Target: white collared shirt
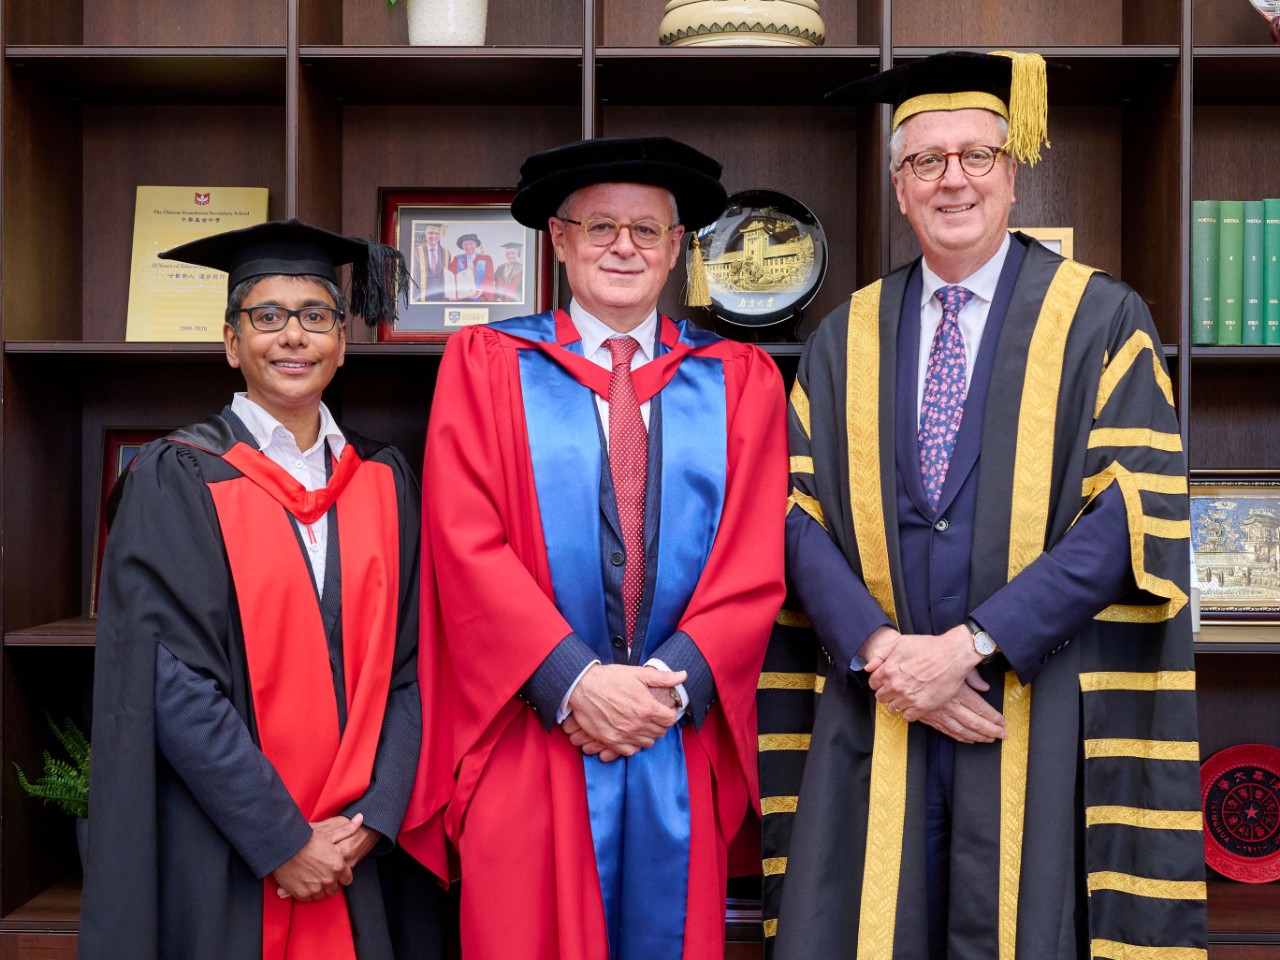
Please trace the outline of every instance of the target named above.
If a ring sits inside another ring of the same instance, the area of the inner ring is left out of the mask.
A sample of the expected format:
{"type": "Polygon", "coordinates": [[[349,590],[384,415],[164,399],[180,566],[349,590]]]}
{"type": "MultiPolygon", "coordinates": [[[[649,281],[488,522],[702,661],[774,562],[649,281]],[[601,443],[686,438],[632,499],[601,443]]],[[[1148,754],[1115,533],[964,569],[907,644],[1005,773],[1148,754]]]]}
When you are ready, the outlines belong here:
{"type": "MultiPolygon", "coordinates": [[[[258,444],[261,452],[291,475],[309,491],[326,486],[325,445],[326,440],[335,461],[341,457],[346,441],[326,405],[322,401],[319,408],[320,426],[317,441],[306,451],[301,451],[291,431],[243,392],[236,392],[230,408],[244,423],[258,444]]],[[[295,519],[302,541],[306,545],[317,590],[322,596],[326,565],[327,529],[327,515],[323,515],[309,526],[295,519]]]]}
{"type": "MultiPolygon", "coordinates": [[[[971,381],[988,314],[1011,242],[1010,236],[1006,234],[1001,246],[992,258],[958,284],[972,291],[974,296],[959,312],[958,321],[965,344],[966,358],[965,376],[967,389],[971,381]]],[[[940,288],[948,285],[922,261],[922,280],[918,366],[917,421],[924,391],[930,351],[935,334],[942,320],[942,306],[934,294],[940,288]]]]}
{"type": "MultiPolygon", "coordinates": [[[[583,355],[594,363],[606,369],[612,370],[612,356],[606,341],[612,338],[629,336],[637,340],[639,346],[632,358],[630,369],[634,370],[654,359],[658,322],[658,315],[656,309],[637,327],[625,334],[617,332],[582,308],[575,299],[569,304],[569,314],[581,338],[583,355]]],[[[608,431],[608,402],[597,394],[596,401],[607,443],[608,431]]],[[[649,423],[650,400],[640,404],[641,415],[646,427],[649,423]]]]}

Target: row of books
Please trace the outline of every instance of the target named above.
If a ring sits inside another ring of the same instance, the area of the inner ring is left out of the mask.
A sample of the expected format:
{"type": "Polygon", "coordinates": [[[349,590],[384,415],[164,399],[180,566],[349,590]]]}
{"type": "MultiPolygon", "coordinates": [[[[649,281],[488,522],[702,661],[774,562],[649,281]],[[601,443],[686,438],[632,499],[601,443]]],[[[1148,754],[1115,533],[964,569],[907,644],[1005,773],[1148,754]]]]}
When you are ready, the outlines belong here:
{"type": "Polygon", "coordinates": [[[1192,200],[1191,344],[1246,345],[1280,345],[1280,199],[1246,200],[1192,200]]]}

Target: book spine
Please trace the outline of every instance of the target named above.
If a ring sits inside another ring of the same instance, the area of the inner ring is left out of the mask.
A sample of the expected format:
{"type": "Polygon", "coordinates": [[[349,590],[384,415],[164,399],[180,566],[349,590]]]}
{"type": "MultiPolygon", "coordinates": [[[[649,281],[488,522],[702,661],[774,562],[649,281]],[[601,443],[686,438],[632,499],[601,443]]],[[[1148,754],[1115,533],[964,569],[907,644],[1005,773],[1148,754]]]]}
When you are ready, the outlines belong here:
{"type": "Polygon", "coordinates": [[[1262,200],[1251,200],[1244,203],[1243,275],[1242,332],[1242,343],[1248,345],[1260,345],[1264,343],[1264,304],[1263,281],[1264,269],[1263,234],[1263,217],[1264,209],[1262,200]]]}
{"type": "Polygon", "coordinates": [[[1191,253],[1191,344],[1196,345],[1211,345],[1216,343],[1219,242],[1219,202],[1215,200],[1193,200],[1192,206],[1191,253]]]}
{"type": "Polygon", "coordinates": [[[1264,204],[1264,342],[1271,345],[1280,345],[1280,199],[1265,199],[1264,204]]]}
{"type": "Polygon", "coordinates": [[[1217,343],[1221,345],[1236,345],[1242,343],[1243,258],[1244,236],[1244,201],[1224,201],[1220,203],[1219,279],[1217,343]]]}

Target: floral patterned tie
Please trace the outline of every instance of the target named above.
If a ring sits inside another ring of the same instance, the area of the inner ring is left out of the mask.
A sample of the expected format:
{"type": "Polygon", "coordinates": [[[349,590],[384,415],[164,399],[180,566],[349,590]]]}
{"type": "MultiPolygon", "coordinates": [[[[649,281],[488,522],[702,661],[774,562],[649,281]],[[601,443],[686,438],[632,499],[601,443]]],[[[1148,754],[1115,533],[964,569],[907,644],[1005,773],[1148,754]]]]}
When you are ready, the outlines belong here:
{"type": "Polygon", "coordinates": [[[631,373],[631,361],[639,345],[633,337],[617,337],[606,341],[611,354],[612,370],[609,395],[609,458],[626,558],[622,588],[628,648],[632,642],[645,580],[644,520],[646,492],[648,436],[634,389],[631,373]]]}
{"type": "Polygon", "coordinates": [[[964,339],[958,323],[958,313],[974,295],[972,291],[956,284],[938,288],[934,295],[943,305],[943,317],[933,339],[928,359],[924,391],[919,414],[919,448],[922,480],[930,506],[936,510],[962,419],[966,393],[966,356],[964,339]]]}

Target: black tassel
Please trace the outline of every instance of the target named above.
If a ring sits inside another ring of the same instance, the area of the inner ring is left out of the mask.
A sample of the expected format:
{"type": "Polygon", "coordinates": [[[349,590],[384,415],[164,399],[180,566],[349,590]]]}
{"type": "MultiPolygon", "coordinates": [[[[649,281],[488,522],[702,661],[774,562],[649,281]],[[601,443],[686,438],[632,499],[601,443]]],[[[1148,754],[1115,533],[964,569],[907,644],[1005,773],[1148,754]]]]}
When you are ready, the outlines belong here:
{"type": "Polygon", "coordinates": [[[374,327],[380,322],[387,322],[394,328],[398,320],[397,300],[407,305],[409,276],[403,254],[396,248],[373,241],[367,241],[368,255],[365,262],[356,261],[352,265],[351,310],[363,316],[367,325],[374,327]]]}

